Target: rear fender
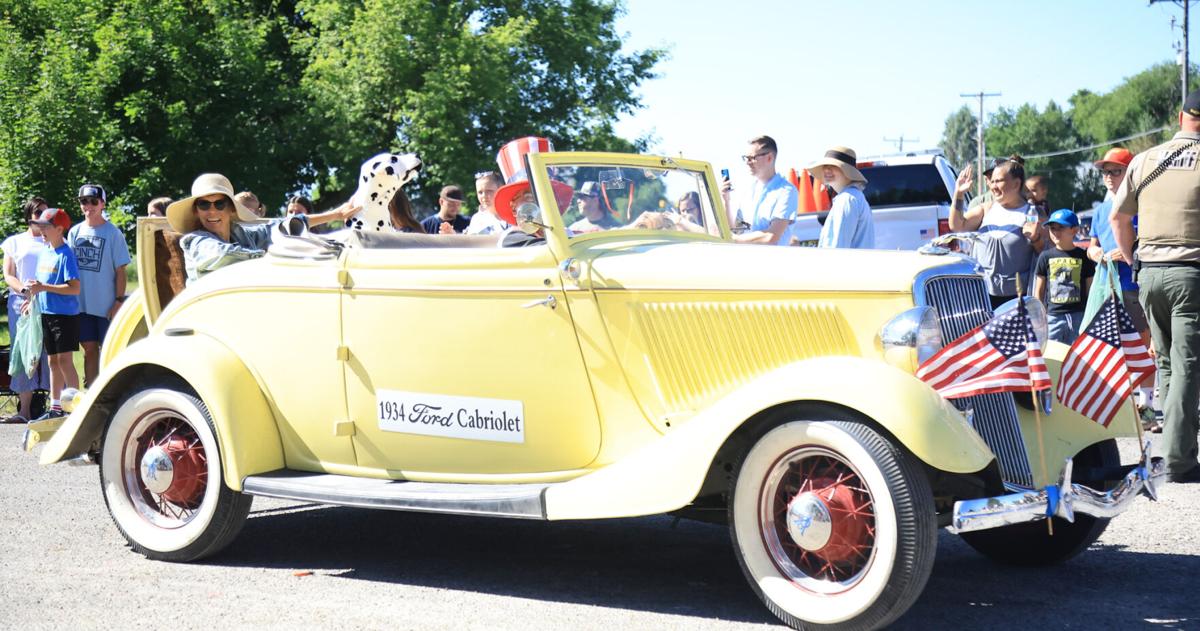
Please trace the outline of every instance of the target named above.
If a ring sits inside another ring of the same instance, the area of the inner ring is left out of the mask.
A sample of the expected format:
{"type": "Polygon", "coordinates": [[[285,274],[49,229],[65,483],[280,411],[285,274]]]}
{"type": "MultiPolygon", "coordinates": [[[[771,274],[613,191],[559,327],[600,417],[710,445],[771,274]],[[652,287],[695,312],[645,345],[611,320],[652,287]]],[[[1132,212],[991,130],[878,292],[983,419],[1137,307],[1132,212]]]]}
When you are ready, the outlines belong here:
{"type": "Polygon", "coordinates": [[[797,362],[767,374],[738,389],[656,441],[598,471],[546,490],[546,510],[549,519],[572,519],[633,516],[666,512],[683,507],[696,498],[717,452],[741,424],[770,408],[797,402],[815,402],[836,405],[870,418],[929,467],[952,473],[975,473],[985,468],[995,457],[959,411],[916,377],[879,361],[850,357],[828,357],[797,362]]]}
{"type": "Polygon", "coordinates": [[[242,479],[246,476],[284,468],[284,458],[282,445],[273,411],[256,378],[233,351],[214,338],[197,334],[180,335],[156,335],[134,343],[121,353],[100,374],[95,385],[85,393],[69,417],[46,445],[40,457],[41,464],[49,464],[97,450],[108,421],[127,392],[151,379],[174,375],[186,382],[206,405],[216,428],[226,486],[240,492],[242,479]]]}

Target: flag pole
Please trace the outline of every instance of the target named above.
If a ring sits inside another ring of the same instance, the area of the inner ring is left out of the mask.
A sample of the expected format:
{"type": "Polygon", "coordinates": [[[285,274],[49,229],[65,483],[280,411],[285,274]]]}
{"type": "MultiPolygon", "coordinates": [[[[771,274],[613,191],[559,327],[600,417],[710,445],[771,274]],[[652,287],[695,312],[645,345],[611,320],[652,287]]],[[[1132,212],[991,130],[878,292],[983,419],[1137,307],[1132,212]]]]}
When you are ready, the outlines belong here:
{"type": "MultiPolygon", "coordinates": [[[[1031,400],[1035,416],[1035,422],[1039,452],[1039,456],[1043,479],[1049,480],[1045,457],[1042,423],[1040,411],[1041,406],[1036,388],[1034,387],[1031,373],[1030,386],[1031,400]]],[[[1018,309],[1025,310],[1023,291],[1019,273],[1016,278],[1018,309]]],[[[1052,520],[1054,515],[1048,515],[1046,521],[1048,533],[1051,537],[1054,533],[1052,520]]]]}

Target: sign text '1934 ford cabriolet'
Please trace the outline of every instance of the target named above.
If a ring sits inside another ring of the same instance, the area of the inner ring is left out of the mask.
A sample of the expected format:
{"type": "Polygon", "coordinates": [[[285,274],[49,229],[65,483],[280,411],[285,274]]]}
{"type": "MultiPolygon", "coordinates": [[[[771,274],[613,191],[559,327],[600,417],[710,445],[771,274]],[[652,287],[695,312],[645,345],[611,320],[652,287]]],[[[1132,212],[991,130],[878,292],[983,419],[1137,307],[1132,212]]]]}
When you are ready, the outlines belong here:
{"type": "MultiPolygon", "coordinates": [[[[282,223],[267,256],[220,269],[184,287],[176,235],[152,218],[138,225],[141,289],[116,316],[105,342],[102,373],[64,418],[30,425],[25,447],[45,442],[40,461],[98,462],[103,494],[114,521],[135,551],[155,560],[190,561],[218,553],[239,533],[254,495],[359,507],[545,520],[602,519],[667,513],[728,524],[732,543],[750,586],[776,616],[794,627],[877,628],[897,619],[919,597],[934,562],[938,528],[951,528],[989,558],[1032,565],[1060,562],[1085,549],[1136,494],[1151,493],[1158,463],[1120,464],[1116,425],[1106,428],[1059,406],[1042,416],[1039,448],[1031,399],[1004,393],[947,401],[913,375],[921,360],[993,316],[989,298],[970,261],[957,255],[734,245],[710,165],[681,159],[597,153],[544,153],[524,157],[537,201],[518,208],[518,226],[532,238],[524,247],[503,247],[496,236],[425,235],[356,230],[318,236],[282,223]],[[599,191],[615,228],[584,233],[567,230],[579,211],[561,208],[553,190],[569,186],[577,193],[599,191]],[[435,323],[457,323],[451,336],[428,334],[435,323]],[[699,210],[674,208],[685,195],[700,202],[699,210]]],[[[1051,342],[1044,351],[1055,380],[1066,347],[1051,342]]]]}

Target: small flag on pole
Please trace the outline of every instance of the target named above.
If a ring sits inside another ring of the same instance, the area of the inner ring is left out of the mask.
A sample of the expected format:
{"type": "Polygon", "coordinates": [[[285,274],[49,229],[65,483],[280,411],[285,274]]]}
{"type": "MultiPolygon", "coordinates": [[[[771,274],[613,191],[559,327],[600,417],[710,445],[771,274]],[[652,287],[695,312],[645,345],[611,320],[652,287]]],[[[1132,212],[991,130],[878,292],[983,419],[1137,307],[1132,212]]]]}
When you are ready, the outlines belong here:
{"type": "Polygon", "coordinates": [[[1154,362],[1121,302],[1110,296],[1070,348],[1064,361],[1056,393],[1062,404],[1107,427],[1132,389],[1154,375],[1154,362]]]}
{"type": "Polygon", "coordinates": [[[1023,300],[1018,300],[1018,307],[998,316],[969,332],[942,349],[919,367],[916,376],[938,391],[945,398],[960,398],[995,392],[1024,392],[1049,389],[1051,385],[1046,365],[1023,300]]]}

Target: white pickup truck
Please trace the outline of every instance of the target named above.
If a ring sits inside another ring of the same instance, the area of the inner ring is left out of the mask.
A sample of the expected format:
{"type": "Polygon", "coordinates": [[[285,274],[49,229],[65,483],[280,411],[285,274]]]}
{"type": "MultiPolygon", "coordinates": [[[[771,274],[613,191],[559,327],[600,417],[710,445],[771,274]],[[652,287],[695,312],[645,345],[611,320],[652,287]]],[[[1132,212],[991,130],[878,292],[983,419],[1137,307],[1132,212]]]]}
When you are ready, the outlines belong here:
{"type": "MultiPolygon", "coordinates": [[[[858,162],[857,166],[869,181],[864,192],[872,210],[876,236],[876,248],[914,250],[941,234],[949,233],[948,220],[949,207],[957,174],[940,152],[932,152],[884,157],[858,162]]],[[[789,241],[793,238],[801,245],[815,245],[828,212],[800,213],[790,228],[789,241]]]]}

